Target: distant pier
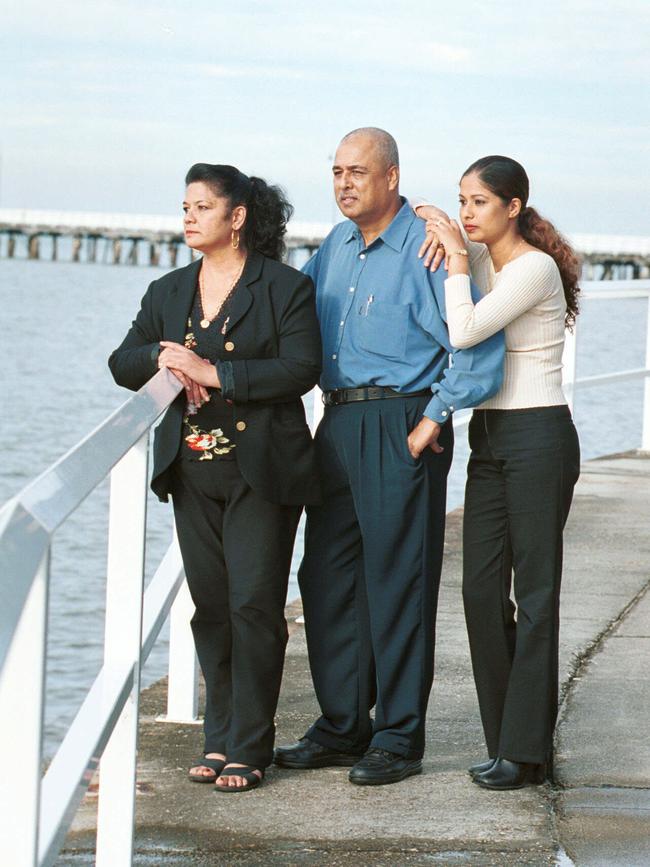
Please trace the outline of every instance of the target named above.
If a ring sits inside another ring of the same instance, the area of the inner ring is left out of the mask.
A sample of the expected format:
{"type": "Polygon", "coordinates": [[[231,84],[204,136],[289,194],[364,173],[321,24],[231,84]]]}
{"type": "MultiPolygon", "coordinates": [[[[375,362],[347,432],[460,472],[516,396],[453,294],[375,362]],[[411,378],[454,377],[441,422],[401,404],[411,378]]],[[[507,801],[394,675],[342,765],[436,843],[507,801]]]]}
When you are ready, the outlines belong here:
{"type": "MultiPolygon", "coordinates": [[[[176,267],[193,260],[193,251],[186,246],[182,229],[182,218],[167,216],[11,209],[0,209],[0,257],[25,259],[136,265],[165,265],[176,267]]],[[[317,249],[331,228],[330,224],[292,222],[286,239],[290,261],[299,250],[309,255],[317,249]]]]}
{"type": "MultiPolygon", "coordinates": [[[[16,209],[0,209],[0,258],[45,259],[80,262],[178,267],[192,260],[193,252],[185,245],[181,217],[88,212],[44,211],[16,209]]],[[[575,234],[568,237],[583,258],[583,279],[642,279],[650,277],[650,237],[632,236],[575,234]]],[[[316,250],[331,228],[331,224],[291,221],[287,235],[288,259],[292,263],[316,250]]]]}

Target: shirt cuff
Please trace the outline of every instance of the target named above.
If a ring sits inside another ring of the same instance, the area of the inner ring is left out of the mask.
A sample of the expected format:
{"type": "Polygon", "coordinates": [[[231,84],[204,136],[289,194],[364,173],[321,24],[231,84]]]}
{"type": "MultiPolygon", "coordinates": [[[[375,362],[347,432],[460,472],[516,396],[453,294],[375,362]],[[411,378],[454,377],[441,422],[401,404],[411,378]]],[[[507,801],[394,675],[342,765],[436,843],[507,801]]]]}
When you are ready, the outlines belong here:
{"type": "Polygon", "coordinates": [[[235,385],[232,362],[228,361],[217,361],[215,365],[221,386],[221,393],[223,398],[229,400],[235,400],[235,385]]]}
{"type": "Polygon", "coordinates": [[[454,406],[446,404],[436,393],[423,412],[424,416],[441,425],[450,419],[454,411],[454,406]]]}

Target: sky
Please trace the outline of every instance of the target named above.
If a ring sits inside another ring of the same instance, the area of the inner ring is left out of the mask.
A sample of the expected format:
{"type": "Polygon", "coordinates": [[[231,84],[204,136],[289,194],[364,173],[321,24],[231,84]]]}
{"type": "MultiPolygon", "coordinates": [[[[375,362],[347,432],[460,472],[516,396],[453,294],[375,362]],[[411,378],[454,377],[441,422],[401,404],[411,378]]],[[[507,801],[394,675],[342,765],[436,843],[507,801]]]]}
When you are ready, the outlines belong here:
{"type": "Polygon", "coordinates": [[[646,0],[548,0],[527,4],[510,0],[452,3],[433,0],[292,2],[133,0],[28,0],[4,5],[0,38],[0,207],[138,213],[180,214],[184,174],[194,161],[230,163],[286,188],[299,221],[329,221],[339,218],[331,195],[331,163],[338,141],[350,129],[371,124],[393,133],[400,148],[403,194],[422,194],[451,211],[456,209],[458,179],[468,164],[487,153],[502,153],[522,161],[531,179],[531,203],[568,233],[650,234],[648,150],[650,135],[650,3],[646,0]]]}

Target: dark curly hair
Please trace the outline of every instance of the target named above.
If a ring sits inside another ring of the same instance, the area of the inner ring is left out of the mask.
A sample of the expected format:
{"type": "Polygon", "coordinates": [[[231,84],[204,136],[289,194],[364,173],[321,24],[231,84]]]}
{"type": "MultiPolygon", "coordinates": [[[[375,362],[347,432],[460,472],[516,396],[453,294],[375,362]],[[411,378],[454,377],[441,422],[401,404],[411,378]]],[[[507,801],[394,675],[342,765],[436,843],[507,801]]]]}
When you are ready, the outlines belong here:
{"type": "Polygon", "coordinates": [[[565,326],[571,330],[579,312],[578,297],[580,289],[578,283],[581,270],[581,261],[568,242],[549,221],[545,219],[533,208],[527,205],[529,193],[529,179],[523,167],[513,159],[503,156],[493,155],[481,158],[468,167],[462,177],[472,174],[477,174],[482,184],[507,204],[514,198],[520,199],[522,206],[518,219],[518,228],[525,241],[551,256],[557,264],[561,276],[567,308],[565,318],[565,326]]]}
{"type": "Polygon", "coordinates": [[[197,182],[205,183],[217,196],[226,198],[233,209],[239,205],[244,205],[247,210],[246,219],[241,231],[242,241],[247,250],[255,250],[272,259],[281,260],[286,252],[284,237],[286,233],[286,226],[293,212],[293,208],[287,199],[283,190],[278,186],[269,186],[263,179],[256,177],[248,177],[235,167],[228,165],[197,163],[190,168],[185,178],[185,186],[197,182]]]}

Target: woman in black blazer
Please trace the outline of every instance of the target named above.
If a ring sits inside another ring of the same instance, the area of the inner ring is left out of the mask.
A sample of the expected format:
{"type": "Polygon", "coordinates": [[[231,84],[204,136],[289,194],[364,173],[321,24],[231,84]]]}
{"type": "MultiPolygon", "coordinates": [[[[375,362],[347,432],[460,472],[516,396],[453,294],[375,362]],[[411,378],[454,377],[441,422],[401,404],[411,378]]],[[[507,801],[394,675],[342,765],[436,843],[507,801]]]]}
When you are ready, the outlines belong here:
{"type": "Polygon", "coordinates": [[[193,635],[206,684],[205,753],[190,770],[190,780],[215,783],[219,792],[242,792],[258,786],[273,755],[274,721],[287,637],[284,607],[292,552],[301,506],[319,498],[311,438],[300,397],[317,383],[322,362],[312,280],[279,261],[284,250],[283,238],[291,209],[281,191],[230,166],[197,164],[187,173],[184,227],[187,245],[203,253],[202,258],[151,283],[127,337],[108,359],[115,382],[136,391],[163,366],[170,369],[185,385],[155,432],[152,488],[163,502],[171,494],[185,571],[196,610],[192,620],[193,635]]]}

